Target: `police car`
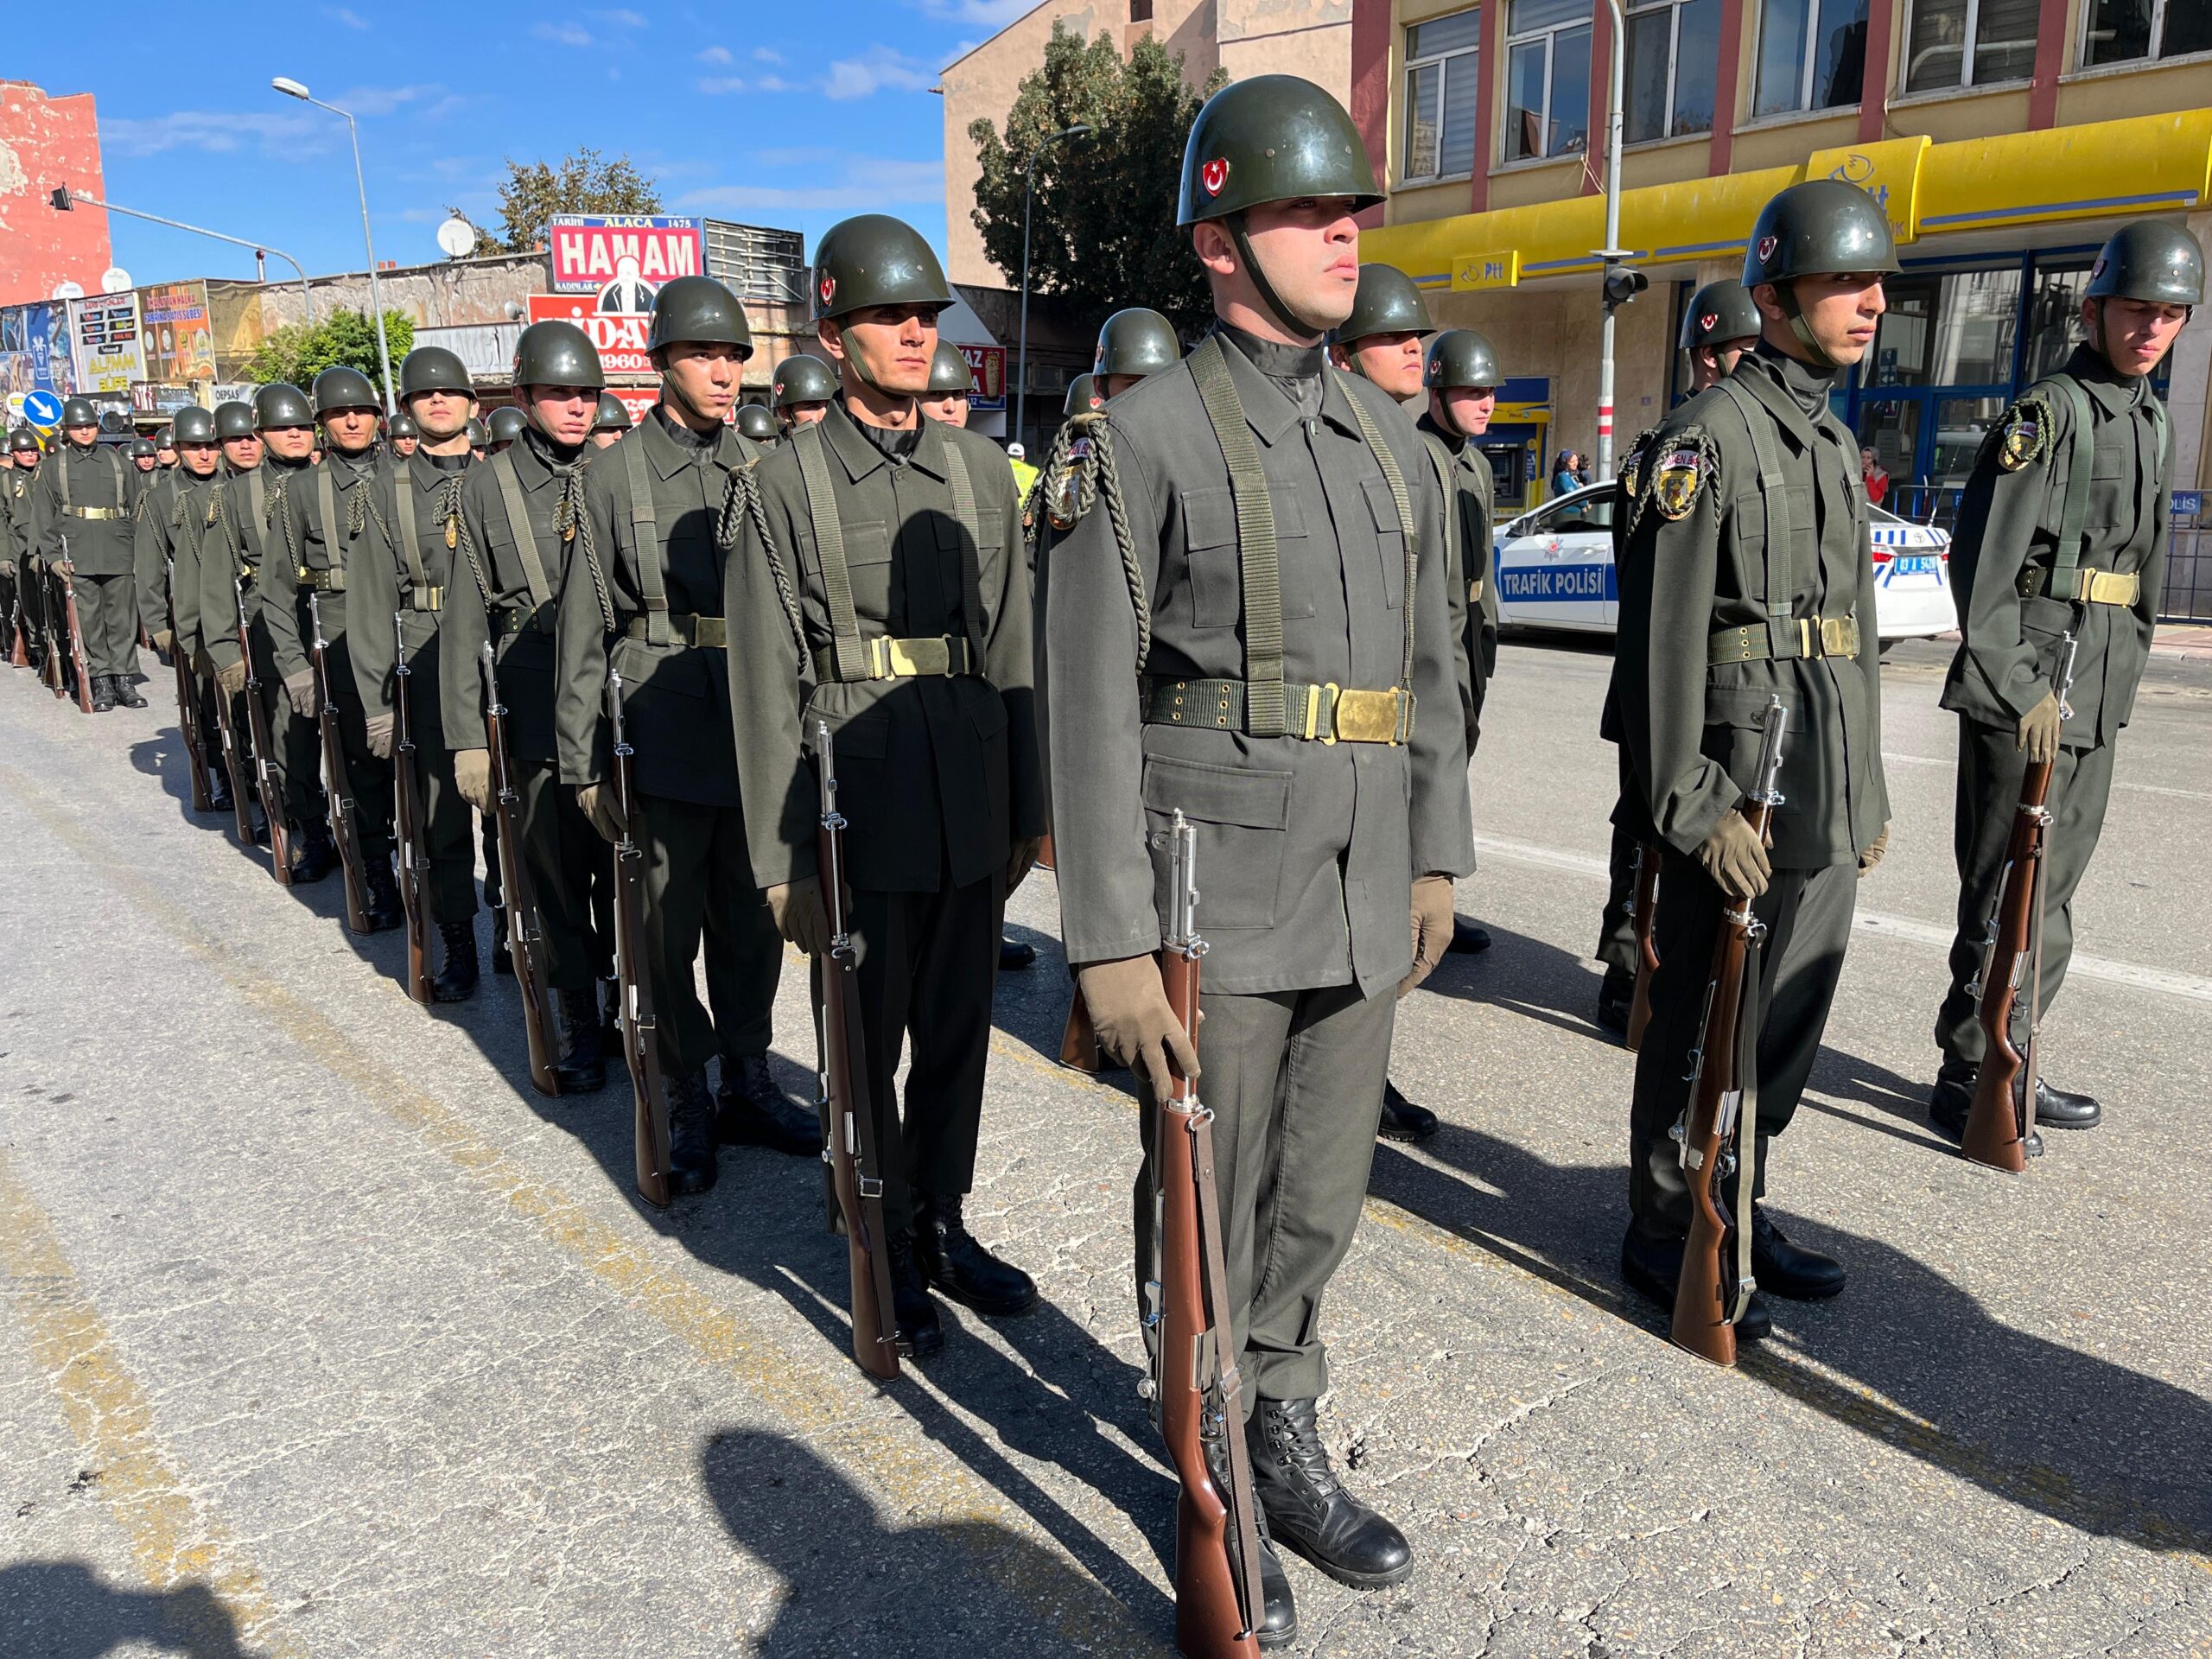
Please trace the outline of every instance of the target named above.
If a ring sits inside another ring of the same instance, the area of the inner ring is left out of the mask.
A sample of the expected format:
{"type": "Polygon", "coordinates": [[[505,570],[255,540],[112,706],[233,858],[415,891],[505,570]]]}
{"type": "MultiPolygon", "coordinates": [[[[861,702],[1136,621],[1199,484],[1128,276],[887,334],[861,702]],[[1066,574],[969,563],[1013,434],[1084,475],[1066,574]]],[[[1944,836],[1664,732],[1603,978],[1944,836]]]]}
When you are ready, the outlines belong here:
{"type": "MultiPolygon", "coordinates": [[[[1494,534],[1494,569],[1501,623],[1504,626],[1611,632],[1618,624],[1618,595],[1611,541],[1614,486],[1601,483],[1567,493],[1501,525],[1494,534]]],[[[1878,636],[1885,644],[1898,639],[1935,636],[1958,626],[1948,570],[1948,534],[1870,506],[1878,636]]]]}

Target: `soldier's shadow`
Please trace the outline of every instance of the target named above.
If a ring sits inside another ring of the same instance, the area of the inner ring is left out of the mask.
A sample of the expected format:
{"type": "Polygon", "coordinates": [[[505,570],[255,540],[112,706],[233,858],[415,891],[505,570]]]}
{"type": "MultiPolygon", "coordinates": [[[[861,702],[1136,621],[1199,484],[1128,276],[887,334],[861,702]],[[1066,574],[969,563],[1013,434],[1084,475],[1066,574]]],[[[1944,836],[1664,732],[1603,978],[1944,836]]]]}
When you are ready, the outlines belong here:
{"type": "Polygon", "coordinates": [[[125,1649],[176,1656],[181,1659],[248,1659],[232,1615],[207,1584],[193,1580],[163,1591],[109,1584],[86,1562],[67,1560],[20,1561],[0,1567],[0,1629],[7,1632],[7,1653],[45,1659],[94,1659],[125,1649]]]}

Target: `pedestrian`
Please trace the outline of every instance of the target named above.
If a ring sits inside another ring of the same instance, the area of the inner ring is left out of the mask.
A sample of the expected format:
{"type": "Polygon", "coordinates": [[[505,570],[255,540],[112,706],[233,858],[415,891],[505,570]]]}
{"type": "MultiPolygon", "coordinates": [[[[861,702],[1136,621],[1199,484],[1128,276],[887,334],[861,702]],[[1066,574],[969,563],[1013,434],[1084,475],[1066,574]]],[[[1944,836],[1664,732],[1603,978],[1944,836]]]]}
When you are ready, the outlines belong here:
{"type": "Polygon", "coordinates": [[[1860,453],[1862,476],[1866,499],[1871,506],[1880,506],[1885,503],[1891,476],[1881,467],[1875,450],[1871,447],[1862,447],[1860,453]]]}
{"type": "Polygon", "coordinates": [[[1550,486],[1553,496],[1556,499],[1580,487],[1581,481],[1576,468],[1576,453],[1570,449],[1562,449],[1559,454],[1550,486]]]}

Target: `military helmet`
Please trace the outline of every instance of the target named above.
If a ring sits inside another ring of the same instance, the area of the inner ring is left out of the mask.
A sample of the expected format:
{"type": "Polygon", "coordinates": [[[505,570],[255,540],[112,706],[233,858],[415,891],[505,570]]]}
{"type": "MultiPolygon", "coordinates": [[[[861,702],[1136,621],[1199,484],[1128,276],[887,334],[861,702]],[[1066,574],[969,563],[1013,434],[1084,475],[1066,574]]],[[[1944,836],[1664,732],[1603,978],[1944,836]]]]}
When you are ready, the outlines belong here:
{"type": "Polygon", "coordinates": [[[648,354],[680,342],[728,344],[737,348],[741,359],[749,358],[754,347],[749,327],[738,297],[721,282],[705,276],[684,276],[664,283],[656,296],[646,345],[648,354]]]}
{"type": "Polygon", "coordinates": [[[1103,400],[1096,392],[1094,374],[1080,373],[1071,378],[1064,404],[1063,418],[1067,419],[1090,412],[1100,406],[1103,400]]]}
{"type": "Polygon", "coordinates": [[[1412,279],[1398,268],[1386,264],[1362,264],[1351,314],[1333,332],[1333,340],[1348,347],[1370,336],[1394,334],[1427,334],[1433,327],[1425,300],[1412,279]]]}
{"type": "Polygon", "coordinates": [[[1770,200],[1758,215],[1749,238],[1743,282],[1746,289],[1805,276],[1844,273],[1897,274],[1900,270],[1892,232],[1882,207],[1864,188],[1837,179],[1815,179],[1789,187],[1770,200]]]}
{"type": "Polygon", "coordinates": [[[1679,338],[1679,348],[1687,351],[1758,336],[1762,331],[1762,317],[1745,285],[1733,279],[1721,279],[1703,285],[1693,295],[1685,311],[1679,338]]]}
{"type": "Polygon", "coordinates": [[[387,423],[387,434],[390,438],[419,437],[419,430],[412,416],[403,410],[389,417],[387,423]]]}
{"type": "Polygon", "coordinates": [[[467,421],[467,430],[469,443],[472,448],[482,449],[488,445],[489,435],[486,426],[481,419],[473,416],[467,421]]]}
{"type": "Polygon", "coordinates": [[[798,404],[830,401],[839,393],[841,383],[838,371],[830,362],[811,354],[799,354],[779,362],[774,372],[772,394],[775,408],[781,409],[798,404]]]}
{"type": "Polygon", "coordinates": [[[474,387],[465,365],[455,353],[441,346],[417,346],[407,354],[400,367],[400,394],[403,398],[430,391],[447,391],[474,397],[474,387]]]}
{"type": "Polygon", "coordinates": [[[197,406],[188,406],[177,410],[173,421],[170,434],[171,447],[194,443],[214,443],[219,436],[213,411],[197,406]]]}
{"type": "Polygon", "coordinates": [[[257,429],[252,405],[245,402],[232,400],[218,404],[213,412],[214,434],[219,442],[247,438],[255,435],[257,429]]]}
{"type": "Polygon", "coordinates": [[[282,428],[313,426],[314,418],[308,397],[298,387],[286,383],[271,383],[257,390],[252,403],[255,431],[282,428]]]}
{"type": "Polygon", "coordinates": [[[953,298],[935,252],[916,230],[896,218],[880,214],[863,214],[838,222],[823,235],[817,245],[814,265],[813,315],[817,320],[838,318],[863,308],[882,305],[950,305],[953,298]]]}
{"type": "Polygon", "coordinates": [[[9,447],[12,453],[39,452],[41,447],[37,437],[29,428],[17,428],[10,438],[9,447]]]}
{"type": "Polygon", "coordinates": [[[1209,98],[1193,123],[1185,144],[1177,222],[1180,227],[1240,213],[1255,205],[1311,196],[1352,198],[1357,209],[1382,201],[1363,137],[1345,109],[1324,88],[1294,75],[1264,74],[1230,83],[1209,98]]]}
{"type": "Polygon", "coordinates": [[[588,335],[574,322],[556,319],[534,322],[520,332],[513,355],[512,379],[515,387],[549,386],[601,391],[606,381],[597,349],[588,335]]]}
{"type": "Polygon", "coordinates": [[[1499,387],[1505,380],[1494,347],[1485,334],[1471,328],[1452,328],[1440,333],[1428,346],[1422,385],[1433,390],[1499,387]]]}
{"type": "Polygon", "coordinates": [[[60,423],[63,428],[99,424],[99,415],[89,398],[77,397],[65,399],[60,423]]]}
{"type": "Polygon", "coordinates": [[[156,447],[150,440],[142,436],[131,439],[128,446],[128,454],[131,459],[156,457],[158,452],[156,447]]]}
{"type": "Polygon", "coordinates": [[[1092,372],[1095,376],[1147,376],[1173,366],[1182,356],[1180,342],[1171,322],[1159,312],[1145,308],[1129,308],[1112,314],[1102,327],[1096,342],[1092,372]]]}
{"type": "Polygon", "coordinates": [[[2107,241],[2093,265],[2084,297],[2112,297],[2192,307],[2202,302],[2204,291],[2204,254],[2195,236],[2183,226],[2164,220],[2147,219],[2128,223],[2107,241]]]}
{"type": "Polygon", "coordinates": [[[593,430],[620,432],[629,430],[633,424],[626,404],[613,392],[602,391],[600,397],[593,430]]]}
{"type": "Polygon", "coordinates": [[[520,439],[529,424],[527,415],[521,408],[512,405],[504,405],[491,411],[488,423],[488,443],[509,442],[520,439]]]}
{"type": "Polygon", "coordinates": [[[966,359],[957,347],[940,340],[932,358],[925,397],[939,397],[950,395],[969,396],[973,390],[973,372],[966,359]]]}
{"type": "Polygon", "coordinates": [[[358,370],[341,365],[327,368],[316,376],[311,386],[315,413],[319,417],[343,410],[377,407],[380,402],[369,379],[358,370]]]}
{"type": "Polygon", "coordinates": [[[757,442],[772,442],[779,436],[779,425],[772,411],[765,404],[748,403],[738,406],[735,416],[735,427],[742,435],[757,442]]]}

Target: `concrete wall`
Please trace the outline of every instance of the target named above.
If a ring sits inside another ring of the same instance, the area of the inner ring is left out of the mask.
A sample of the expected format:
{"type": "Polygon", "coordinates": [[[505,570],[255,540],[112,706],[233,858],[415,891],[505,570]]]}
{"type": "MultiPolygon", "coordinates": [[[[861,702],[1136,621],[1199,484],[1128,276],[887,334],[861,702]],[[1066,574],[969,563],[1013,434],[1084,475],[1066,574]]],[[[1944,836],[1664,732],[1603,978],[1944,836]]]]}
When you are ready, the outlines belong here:
{"type": "Polygon", "coordinates": [[[46,301],[58,283],[73,280],[87,294],[99,294],[103,273],[113,264],[108,213],[81,205],[65,213],[50,207],[48,193],[60,184],[105,197],[96,109],[91,92],[54,98],[29,82],[0,79],[0,305],[46,301]]]}

